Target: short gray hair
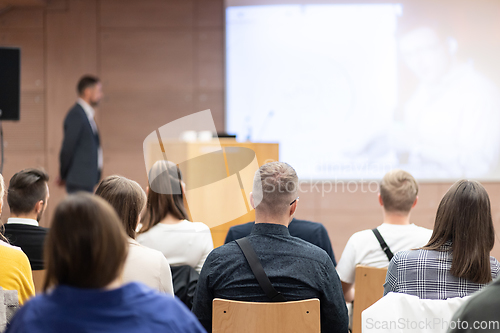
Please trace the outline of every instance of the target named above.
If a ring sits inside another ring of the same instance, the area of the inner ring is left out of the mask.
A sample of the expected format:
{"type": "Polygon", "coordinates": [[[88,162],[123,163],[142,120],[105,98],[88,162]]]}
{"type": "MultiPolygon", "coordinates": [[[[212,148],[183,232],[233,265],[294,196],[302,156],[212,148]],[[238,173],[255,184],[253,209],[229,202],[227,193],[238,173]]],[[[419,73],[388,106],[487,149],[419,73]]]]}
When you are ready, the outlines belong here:
{"type": "Polygon", "coordinates": [[[281,162],[272,162],[263,165],[256,171],[253,186],[253,196],[256,209],[272,216],[278,216],[284,214],[288,211],[291,202],[296,198],[298,190],[298,177],[294,169],[289,164],[281,162]]]}

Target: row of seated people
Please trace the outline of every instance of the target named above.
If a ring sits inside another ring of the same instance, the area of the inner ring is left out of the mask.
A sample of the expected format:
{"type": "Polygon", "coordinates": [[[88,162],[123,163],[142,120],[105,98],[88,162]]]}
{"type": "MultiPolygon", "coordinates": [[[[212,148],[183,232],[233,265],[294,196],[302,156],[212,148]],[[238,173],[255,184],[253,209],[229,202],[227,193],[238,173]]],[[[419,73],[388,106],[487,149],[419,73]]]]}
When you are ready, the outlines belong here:
{"type": "MultiPolygon", "coordinates": [[[[411,175],[398,169],[386,175],[381,184],[379,200],[384,212],[384,222],[378,229],[381,238],[396,255],[390,262],[385,291],[404,292],[426,298],[444,298],[469,295],[488,284],[498,273],[498,262],[488,256],[494,244],[493,227],[488,195],[479,182],[459,181],[447,192],[439,207],[434,232],[409,224],[410,211],[417,201],[418,185],[411,175]],[[416,251],[403,251],[418,247],[424,247],[416,251]],[[463,247],[465,251],[456,250],[463,247]]],[[[201,271],[194,301],[193,312],[207,331],[211,331],[212,311],[212,299],[217,298],[250,301],[269,301],[253,274],[238,244],[231,242],[210,252],[212,245],[208,228],[188,222],[182,202],[182,194],[159,195],[172,192],[174,186],[184,186],[175,166],[163,163],[150,172],[150,180],[155,178],[146,196],[138,184],[122,177],[113,176],[102,181],[95,193],[112,205],[120,217],[126,233],[129,254],[123,267],[123,282],[139,281],[172,294],[170,270],[166,268],[163,282],[148,283],[148,278],[160,275],[145,268],[155,266],[143,258],[158,258],[156,267],[169,267],[163,259],[182,247],[192,249],[200,246],[205,250],[191,258],[190,265],[201,271]],[[134,241],[140,216],[144,210],[138,241],[164,252],[164,258],[134,241]],[[177,241],[181,234],[194,238],[174,247],[164,243],[177,241]],[[186,223],[186,232],[175,233],[172,228],[163,229],[163,225],[180,226],[186,223]],[[204,243],[202,236],[197,239],[201,229],[210,239],[204,243]]],[[[321,326],[323,332],[346,332],[348,322],[345,300],[352,300],[353,272],[357,263],[386,267],[389,261],[372,231],[363,231],[351,237],[335,271],[333,252],[329,254],[308,242],[291,236],[294,215],[298,205],[297,190],[297,176],[293,168],[284,163],[275,162],[264,165],[256,174],[251,200],[256,212],[256,224],[230,229],[227,239],[243,237],[250,231],[248,238],[273,286],[288,300],[319,298],[321,303],[321,326]]],[[[56,213],[47,241],[45,253],[46,263],[50,263],[49,241],[57,220],[56,213]]],[[[49,265],[45,290],[62,283],[51,278],[49,265]]],[[[40,200],[35,211],[40,216],[47,201],[40,200]]],[[[14,321],[22,324],[22,316],[18,315],[14,321]]],[[[189,260],[185,253],[177,256],[189,260]]]]}

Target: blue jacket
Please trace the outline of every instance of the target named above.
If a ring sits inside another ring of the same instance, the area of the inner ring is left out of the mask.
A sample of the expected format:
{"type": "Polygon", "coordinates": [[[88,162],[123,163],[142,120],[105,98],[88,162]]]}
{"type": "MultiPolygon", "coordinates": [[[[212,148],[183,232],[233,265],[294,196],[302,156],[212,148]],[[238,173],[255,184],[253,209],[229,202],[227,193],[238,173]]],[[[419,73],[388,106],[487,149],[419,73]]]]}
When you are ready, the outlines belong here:
{"type": "Polygon", "coordinates": [[[51,292],[37,296],[26,303],[15,315],[6,332],[12,333],[16,332],[37,333],[54,332],[69,333],[114,332],[126,333],[149,332],[172,332],[201,333],[205,331],[200,324],[186,306],[176,298],[158,293],[143,285],[136,283],[131,283],[117,289],[109,290],[83,289],[66,286],[58,286],[51,292]]]}

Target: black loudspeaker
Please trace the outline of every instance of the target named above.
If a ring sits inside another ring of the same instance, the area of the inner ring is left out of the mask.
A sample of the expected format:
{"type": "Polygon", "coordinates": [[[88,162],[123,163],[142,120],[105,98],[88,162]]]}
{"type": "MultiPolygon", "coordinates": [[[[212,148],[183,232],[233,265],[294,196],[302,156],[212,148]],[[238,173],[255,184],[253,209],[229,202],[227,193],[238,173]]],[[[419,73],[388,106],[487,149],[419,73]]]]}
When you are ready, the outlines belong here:
{"type": "Polygon", "coordinates": [[[12,48],[0,47],[0,121],[9,120],[20,120],[20,48],[12,48]]]}

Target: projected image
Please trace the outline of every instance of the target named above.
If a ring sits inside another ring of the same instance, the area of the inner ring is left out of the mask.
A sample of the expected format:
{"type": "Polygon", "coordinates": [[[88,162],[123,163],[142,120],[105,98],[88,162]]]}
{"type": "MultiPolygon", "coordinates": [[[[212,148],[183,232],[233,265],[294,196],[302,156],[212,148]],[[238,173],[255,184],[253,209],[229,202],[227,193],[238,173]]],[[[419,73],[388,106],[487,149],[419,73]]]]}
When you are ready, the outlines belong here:
{"type": "Polygon", "coordinates": [[[498,179],[500,104],[498,89],[493,81],[475,69],[471,58],[464,60],[457,56],[461,40],[432,21],[406,20],[409,15],[404,4],[332,5],[290,5],[238,6],[226,8],[226,117],[227,131],[237,134],[239,141],[280,142],[280,159],[293,165],[302,179],[361,179],[380,178],[389,168],[403,168],[421,179],[454,179],[460,177],[498,179]]]}

